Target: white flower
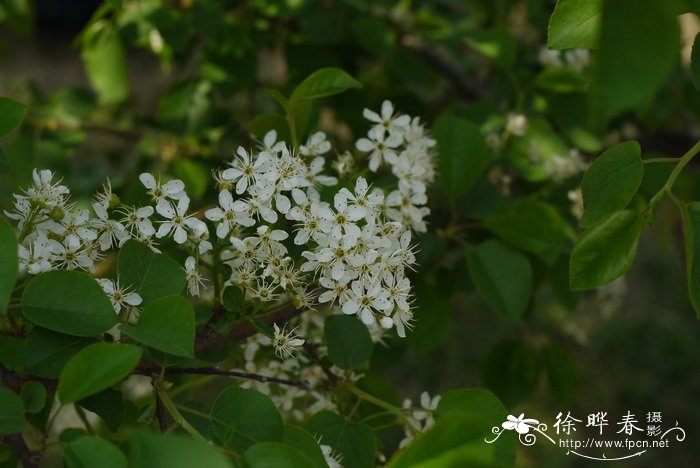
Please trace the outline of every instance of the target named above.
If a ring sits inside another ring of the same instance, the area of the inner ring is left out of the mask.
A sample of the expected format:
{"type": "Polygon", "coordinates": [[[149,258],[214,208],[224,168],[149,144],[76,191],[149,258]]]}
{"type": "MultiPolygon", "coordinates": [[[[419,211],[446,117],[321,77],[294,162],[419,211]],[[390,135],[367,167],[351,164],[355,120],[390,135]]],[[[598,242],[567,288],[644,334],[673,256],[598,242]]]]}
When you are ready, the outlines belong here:
{"type": "Polygon", "coordinates": [[[113,306],[116,313],[120,313],[121,309],[131,306],[132,307],[136,307],[142,303],[142,299],[140,295],[134,292],[128,292],[129,287],[121,287],[118,280],[116,282],[110,279],[105,279],[101,278],[97,280],[105,293],[109,298],[113,306]]]}
{"type": "Polygon", "coordinates": [[[382,312],[391,307],[386,291],[382,287],[378,281],[366,287],[364,281],[354,281],[351,286],[350,297],[345,303],[342,308],[343,313],[350,315],[357,314],[366,325],[375,322],[374,316],[374,312],[382,312]]]}
{"type": "Polygon", "coordinates": [[[338,454],[334,454],[332,449],[329,445],[320,444],[320,447],[323,454],[325,460],[329,468],[342,468],[342,455],[338,454]]]}
{"type": "Polygon", "coordinates": [[[328,152],[331,148],[331,144],[326,139],[325,133],[321,132],[317,132],[310,136],[305,145],[301,145],[299,149],[300,154],[304,156],[320,156],[328,152]]]}
{"type": "Polygon", "coordinates": [[[272,344],[275,350],[275,354],[282,359],[293,357],[299,352],[297,348],[301,346],[305,343],[305,340],[294,334],[296,328],[286,332],[286,324],[281,330],[275,322],[273,325],[274,333],[274,337],[272,341],[272,344]]]}
{"type": "Polygon", "coordinates": [[[265,190],[259,186],[254,186],[250,188],[251,196],[250,198],[246,200],[237,200],[234,202],[232,207],[235,212],[240,214],[245,218],[261,218],[269,223],[275,223],[278,217],[277,213],[270,207],[269,198],[261,198],[258,193],[264,194],[265,190]]]}
{"type": "Polygon", "coordinates": [[[361,231],[356,222],[364,218],[368,209],[355,205],[348,205],[346,194],[340,193],[336,193],[334,197],[334,203],[335,213],[331,212],[329,217],[330,210],[324,210],[322,206],[319,209],[321,217],[330,221],[331,228],[330,235],[338,240],[345,232],[346,236],[356,238],[360,236],[361,231]]]}
{"type": "Polygon", "coordinates": [[[129,234],[123,225],[117,221],[110,219],[106,208],[100,203],[93,203],[93,209],[97,215],[97,219],[93,220],[93,226],[98,232],[97,242],[98,242],[102,251],[108,250],[114,246],[117,246],[129,239],[129,234]]]}
{"type": "Polygon", "coordinates": [[[239,157],[235,159],[230,163],[231,167],[222,172],[222,177],[227,180],[236,183],[236,193],[240,195],[245,192],[249,185],[255,184],[262,176],[266,169],[268,169],[270,164],[270,157],[268,153],[263,152],[258,155],[254,162],[251,161],[251,157],[243,147],[238,147],[237,152],[239,157]]]}
{"type": "Polygon", "coordinates": [[[69,270],[81,269],[86,270],[92,270],[95,261],[90,257],[85,245],[80,242],[77,237],[70,237],[65,239],[63,244],[56,242],[52,242],[52,262],[59,268],[63,268],[69,270]]]}
{"type": "Polygon", "coordinates": [[[160,179],[156,180],[152,174],[148,173],[142,173],[139,178],[143,185],[146,187],[154,202],[158,203],[165,198],[169,198],[174,200],[178,200],[187,196],[184,190],[186,185],[181,180],[175,179],[171,180],[162,185],[160,179]]]}
{"type": "Polygon", "coordinates": [[[386,100],[382,103],[380,115],[368,109],[364,109],[363,114],[364,117],[372,122],[376,123],[372,130],[382,134],[385,132],[391,135],[395,135],[401,137],[410,123],[410,117],[406,115],[394,115],[394,110],[393,105],[390,101],[386,100]]]}
{"type": "Polygon", "coordinates": [[[90,216],[88,210],[81,210],[76,213],[66,212],[59,224],[54,224],[52,230],[66,239],[74,243],[84,241],[92,241],[97,239],[97,232],[90,228],[88,223],[90,216]]]}
{"type": "Polygon", "coordinates": [[[193,296],[199,296],[200,292],[200,286],[204,286],[204,281],[202,278],[197,266],[197,263],[194,257],[191,256],[186,259],[185,263],[185,267],[186,277],[188,289],[189,294],[193,296]]]}
{"type": "Polygon", "coordinates": [[[527,118],[524,114],[512,113],[507,114],[506,132],[518,136],[523,136],[527,130],[528,122],[527,118]]]}
{"type": "Polygon", "coordinates": [[[403,139],[399,135],[390,133],[378,132],[373,129],[369,133],[369,138],[360,138],[356,143],[356,148],[363,152],[370,153],[369,167],[371,171],[376,172],[381,163],[385,161],[390,164],[394,164],[398,157],[395,150],[401,143],[403,139]]]}
{"type": "Polygon", "coordinates": [[[121,221],[125,228],[135,237],[152,237],[156,232],[150,218],[154,213],[154,209],[151,205],[139,208],[124,208],[121,212],[123,216],[121,221]]]}
{"type": "Polygon", "coordinates": [[[588,49],[580,48],[576,48],[565,51],[564,56],[567,63],[571,68],[579,72],[583,71],[590,63],[590,53],[588,49]]]}
{"type": "Polygon", "coordinates": [[[28,242],[28,246],[22,245],[18,246],[19,271],[27,271],[30,275],[35,275],[53,269],[50,260],[52,255],[51,244],[42,232],[38,237],[31,242],[28,242]]]}
{"type": "Polygon", "coordinates": [[[167,220],[162,222],[155,236],[161,239],[174,231],[173,239],[179,244],[183,244],[187,239],[187,232],[184,228],[197,229],[201,222],[195,218],[185,216],[190,202],[189,198],[185,196],[178,200],[177,206],[173,206],[171,202],[161,199],[156,206],[156,211],[167,220]]]}
{"type": "Polygon", "coordinates": [[[355,186],[355,193],[350,192],[347,188],[342,188],[339,192],[345,196],[347,200],[351,202],[354,206],[358,207],[364,211],[364,216],[375,213],[376,208],[384,201],[384,194],[379,190],[375,190],[368,194],[369,188],[366,179],[362,177],[358,177],[355,186]]]}
{"type": "Polygon", "coordinates": [[[246,216],[244,211],[235,212],[232,194],[229,190],[222,190],[219,194],[219,205],[221,206],[210,209],[205,212],[205,217],[211,221],[218,222],[216,230],[217,237],[221,239],[227,236],[234,228],[236,223],[245,226],[251,226],[255,224],[255,219],[246,216]]]}
{"type": "Polygon", "coordinates": [[[557,50],[552,50],[545,47],[540,50],[539,55],[539,60],[542,65],[546,67],[558,67],[562,65],[561,51],[557,50]]]}

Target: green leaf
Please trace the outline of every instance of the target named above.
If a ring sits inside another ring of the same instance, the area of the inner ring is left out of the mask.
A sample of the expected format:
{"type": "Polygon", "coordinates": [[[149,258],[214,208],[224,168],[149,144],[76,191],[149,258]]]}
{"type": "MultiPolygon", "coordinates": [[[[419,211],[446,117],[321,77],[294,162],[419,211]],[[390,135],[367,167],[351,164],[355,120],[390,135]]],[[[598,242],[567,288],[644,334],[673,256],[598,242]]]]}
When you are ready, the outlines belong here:
{"type": "Polygon", "coordinates": [[[293,447],[277,442],[259,442],[248,449],[245,453],[243,459],[251,468],[313,468],[314,466],[309,459],[304,456],[300,451],[293,447]]]}
{"type": "Polygon", "coordinates": [[[266,88],[265,90],[277,103],[281,107],[283,111],[288,112],[289,103],[288,99],[279,91],[275,89],[271,88],[266,88]]]}
{"type": "Polygon", "coordinates": [[[235,285],[230,285],[225,287],[222,294],[222,302],[226,310],[230,312],[241,313],[243,310],[245,295],[241,288],[235,285]]]}
{"type": "Polygon", "coordinates": [[[76,271],[50,271],[41,274],[30,281],[22,296],[23,312],[26,318],[36,324],[54,331],[77,336],[94,336],[105,332],[118,323],[117,316],[109,300],[96,281],[85,273],[76,271]]]}
{"type": "Polygon", "coordinates": [[[285,424],[284,429],[283,442],[289,446],[296,448],[300,452],[311,462],[312,466],[319,468],[327,468],[325,458],[318,442],[305,430],[299,427],[285,424]]]}
{"type": "Polygon", "coordinates": [[[130,374],[141,358],[142,352],[140,347],[133,345],[109,343],[96,343],[81,350],[67,362],[60,376],[58,386],[58,395],[61,403],[65,404],[88,397],[108,388],[117,383],[130,374]]]}
{"type": "Polygon", "coordinates": [[[443,394],[435,411],[435,417],[438,419],[450,413],[457,412],[461,412],[480,415],[490,423],[497,425],[505,420],[509,412],[504,405],[494,394],[487,390],[482,388],[462,388],[450,390],[443,394]]]}
{"type": "Polygon", "coordinates": [[[581,186],[584,206],[585,210],[579,224],[581,227],[588,228],[612,212],[625,208],[630,202],[641,185],[644,173],[640,145],[635,141],[628,141],[614,146],[607,150],[594,161],[585,172],[581,186]]]}
{"type": "Polygon", "coordinates": [[[468,252],[467,259],[471,278],[481,296],[494,311],[512,320],[516,320],[521,317],[529,304],[533,288],[533,275],[530,263],[526,256],[498,240],[492,239],[482,243],[475,249],[468,252]]]}
{"type": "Polygon", "coordinates": [[[559,0],[550,19],[548,31],[548,47],[552,49],[585,48],[597,48],[601,19],[601,13],[603,0],[559,0]]]}
{"type": "Polygon", "coordinates": [[[17,127],[18,127],[24,117],[27,107],[27,106],[12,99],[7,97],[0,97],[0,137],[5,136],[17,127]]]}
{"type": "Polygon", "coordinates": [[[605,218],[595,225],[580,238],[572,251],[569,268],[571,289],[576,291],[592,289],[611,282],[625,273],[631,266],[635,259],[638,241],[644,224],[643,219],[632,210],[621,210],[613,213],[605,218]]]}
{"type": "Polygon", "coordinates": [[[0,364],[11,370],[16,370],[24,365],[25,345],[27,340],[5,335],[0,335],[0,364]]]}
{"type": "Polygon", "coordinates": [[[124,454],[114,445],[106,440],[97,437],[85,436],[77,439],[64,446],[64,460],[68,468],[92,468],[96,467],[105,468],[127,468],[127,460],[124,454]]]}
{"type": "Polygon", "coordinates": [[[342,369],[350,369],[367,366],[373,350],[373,343],[369,332],[366,326],[360,320],[355,317],[344,315],[332,315],[325,320],[324,331],[328,348],[328,353],[331,360],[342,369]]]}
{"type": "Polygon", "coordinates": [[[195,467],[218,468],[231,468],[231,465],[223,454],[212,445],[194,438],[181,435],[164,435],[149,431],[137,429],[132,432],[127,442],[128,450],[128,460],[130,468],[190,468],[195,467]]]}
{"type": "Polygon", "coordinates": [[[587,85],[587,80],[582,74],[568,67],[555,67],[542,70],[537,76],[535,81],[538,87],[542,89],[558,93],[570,93],[584,91],[587,85]]]}
{"type": "Polygon", "coordinates": [[[11,164],[7,155],[7,154],[3,148],[0,148],[0,174],[6,173],[10,171],[11,169],[11,164]]]}
{"type": "Polygon", "coordinates": [[[449,301],[450,297],[442,291],[433,283],[426,281],[426,278],[418,276],[413,284],[413,290],[415,294],[415,303],[413,329],[406,332],[408,342],[416,353],[424,353],[436,347],[446,339],[452,329],[452,308],[449,301]]]}
{"type": "Polygon", "coordinates": [[[0,434],[9,434],[20,433],[26,428],[26,424],[22,399],[15,393],[4,387],[0,386],[0,434]]]}
{"type": "Polygon", "coordinates": [[[77,337],[54,332],[40,327],[34,327],[28,332],[24,354],[24,362],[27,367],[27,371],[36,376],[54,379],[58,378],[66,362],[79,351],[95,341],[93,338],[77,337]]]}
{"type": "Polygon", "coordinates": [[[106,105],[119,104],[129,96],[129,84],[124,51],[118,31],[110,26],[102,26],[100,22],[99,29],[92,31],[87,35],[82,48],[81,56],[84,63],[87,76],[91,84],[97,93],[101,104],[106,105]]]}
{"type": "Polygon", "coordinates": [[[193,349],[195,333],[195,318],[192,306],[187,300],[180,296],[167,296],[154,301],[144,307],[136,325],[122,323],[119,328],[131,338],[141,343],[161,351],[177,356],[190,357],[194,355],[193,349]]]}
{"type": "Polygon", "coordinates": [[[0,218],[0,316],[4,311],[9,301],[14,287],[18,272],[18,246],[14,231],[4,218],[0,218]]]}
{"type": "Polygon", "coordinates": [[[482,362],[481,375],[483,383],[491,390],[508,406],[512,406],[529,399],[535,390],[540,374],[540,364],[535,350],[529,345],[522,342],[506,341],[501,341],[490,350],[482,362]]]}
{"type": "Polygon", "coordinates": [[[373,430],[365,424],[346,420],[339,415],[330,411],[322,411],[313,415],[304,425],[305,429],[324,445],[328,445],[342,455],[342,463],[345,468],[362,468],[375,466],[376,443],[373,430]]]}
{"type": "Polygon", "coordinates": [[[109,430],[115,433],[119,428],[125,416],[125,406],[122,391],[109,388],[103,391],[82,399],[77,402],[80,406],[100,416],[109,430]]]}
{"type": "Polygon", "coordinates": [[[253,118],[249,125],[249,130],[252,135],[261,141],[270,130],[275,130],[279,141],[291,142],[291,136],[287,120],[282,115],[268,114],[261,114],[253,118]]]}
{"type": "Polygon", "coordinates": [[[265,441],[278,442],[282,441],[283,435],[283,420],[276,407],[269,397],[255,390],[236,387],[232,387],[221,392],[214,403],[210,414],[213,431],[219,441],[225,446],[237,452],[242,453],[257,442],[265,441]]]}
{"type": "Polygon", "coordinates": [[[297,86],[289,100],[290,107],[300,101],[319,98],[337,94],[352,88],[361,88],[362,86],[359,82],[340,68],[330,67],[321,69],[313,73],[309,76],[298,86],[297,86]]]}
{"type": "Polygon", "coordinates": [[[538,116],[528,119],[527,128],[523,136],[513,138],[507,157],[512,162],[516,169],[527,181],[534,182],[550,181],[552,176],[547,166],[556,156],[565,157],[570,148],[559,133],[542,117],[538,116]]]}
{"type": "Polygon", "coordinates": [[[460,467],[465,466],[478,467],[497,466],[495,444],[484,443],[484,437],[491,435],[491,424],[480,415],[457,412],[448,414],[439,419],[429,430],[416,438],[410,445],[398,452],[387,465],[388,468],[429,467],[460,467]]]}
{"type": "Polygon", "coordinates": [[[680,39],[679,24],[673,2],[661,2],[657,0],[617,0],[603,2],[601,31],[594,85],[598,104],[604,116],[610,117],[628,109],[636,109],[649,103],[656,95],[658,90],[666,81],[672,70],[677,66],[680,55],[680,39]]]}
{"type": "Polygon", "coordinates": [[[186,273],[180,264],[170,257],[152,251],[144,245],[134,240],[128,240],[119,252],[118,268],[121,284],[131,286],[142,297],[144,306],[152,301],[161,297],[180,294],[186,283],[186,273]]]}
{"type": "Polygon", "coordinates": [[[685,205],[683,212],[684,233],[685,241],[686,266],[687,284],[691,303],[696,312],[696,316],[700,319],[700,202],[693,202],[685,205]]]}
{"type": "Polygon", "coordinates": [[[695,37],[692,48],[690,65],[691,69],[693,83],[696,89],[700,91],[700,32],[695,37]]]}
{"type": "Polygon", "coordinates": [[[481,132],[477,126],[463,119],[450,115],[445,115],[436,122],[433,128],[433,135],[437,142],[438,150],[438,167],[443,186],[448,194],[454,197],[460,196],[467,192],[476,181],[487,166],[490,151],[481,132]]]}
{"type": "Polygon", "coordinates": [[[47,394],[45,387],[42,383],[35,381],[29,381],[24,383],[21,390],[21,396],[24,406],[26,412],[31,413],[36,413],[42,410],[46,402],[47,394]]]}
{"type": "Polygon", "coordinates": [[[556,261],[565,240],[564,223],[555,209],[549,204],[535,200],[524,200],[514,205],[505,211],[491,216],[485,220],[486,227],[503,240],[521,249],[534,254],[541,258],[547,265],[551,265],[556,261]]]}
{"type": "Polygon", "coordinates": [[[468,35],[465,40],[469,47],[493,61],[499,67],[503,69],[508,69],[512,67],[515,62],[517,45],[511,33],[507,29],[499,28],[487,30],[476,31],[468,35]]]}
{"type": "Polygon", "coordinates": [[[564,347],[557,345],[548,345],[543,352],[543,358],[550,391],[559,402],[566,403],[570,401],[574,394],[578,386],[578,374],[576,364],[569,351],[564,347]]]}

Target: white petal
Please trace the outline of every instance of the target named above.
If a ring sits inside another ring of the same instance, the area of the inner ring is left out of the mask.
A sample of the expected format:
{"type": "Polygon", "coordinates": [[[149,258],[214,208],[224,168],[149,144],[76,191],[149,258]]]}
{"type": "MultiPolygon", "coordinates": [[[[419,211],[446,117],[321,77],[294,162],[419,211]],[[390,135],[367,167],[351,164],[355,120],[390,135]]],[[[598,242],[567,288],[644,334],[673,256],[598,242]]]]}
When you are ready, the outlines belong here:
{"type": "Polygon", "coordinates": [[[349,300],[343,305],[342,310],[344,314],[351,315],[356,314],[359,309],[359,305],[356,301],[352,300],[349,300]]]}
{"type": "Polygon", "coordinates": [[[187,234],[185,230],[181,227],[177,226],[175,230],[175,233],[173,237],[176,243],[181,244],[183,244],[187,239],[187,234]]]}
{"type": "Polygon", "coordinates": [[[151,190],[155,188],[157,184],[157,183],[153,175],[149,173],[143,173],[139,175],[139,178],[142,183],[146,188],[151,190]]]}
{"type": "Polygon", "coordinates": [[[162,216],[167,219],[171,219],[175,217],[175,211],[171,203],[161,198],[156,205],[156,211],[162,216]]]}
{"type": "Polygon", "coordinates": [[[142,299],[140,295],[136,293],[129,293],[124,296],[124,302],[132,306],[137,306],[142,303],[142,299]]]}
{"type": "Polygon", "coordinates": [[[373,142],[366,138],[359,138],[361,139],[357,140],[356,145],[355,145],[357,149],[363,152],[369,152],[375,149],[375,145],[376,146],[373,142]]]}

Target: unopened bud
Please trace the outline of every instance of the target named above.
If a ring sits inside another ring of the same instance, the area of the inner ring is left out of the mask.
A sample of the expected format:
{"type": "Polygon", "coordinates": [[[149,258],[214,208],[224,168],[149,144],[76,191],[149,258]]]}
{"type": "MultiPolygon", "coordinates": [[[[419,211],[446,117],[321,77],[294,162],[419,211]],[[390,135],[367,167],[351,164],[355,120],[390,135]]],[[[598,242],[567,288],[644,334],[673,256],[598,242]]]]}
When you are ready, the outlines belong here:
{"type": "Polygon", "coordinates": [[[110,209],[114,209],[120,206],[121,204],[120,198],[115,194],[112,194],[109,200],[109,207],[110,209]]]}
{"type": "Polygon", "coordinates": [[[56,206],[51,209],[51,210],[49,214],[50,218],[55,221],[59,221],[63,219],[65,215],[65,213],[64,209],[60,206],[56,206]]]}

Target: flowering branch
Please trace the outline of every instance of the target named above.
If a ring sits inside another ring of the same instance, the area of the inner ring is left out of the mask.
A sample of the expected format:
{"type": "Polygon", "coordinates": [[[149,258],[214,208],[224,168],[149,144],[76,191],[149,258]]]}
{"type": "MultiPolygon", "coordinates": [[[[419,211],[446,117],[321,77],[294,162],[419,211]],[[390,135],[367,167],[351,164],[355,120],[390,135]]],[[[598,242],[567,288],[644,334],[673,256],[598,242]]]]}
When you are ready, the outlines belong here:
{"type": "MultiPolygon", "coordinates": [[[[164,370],[164,376],[183,375],[206,375],[225,376],[253,380],[263,383],[276,383],[296,387],[305,390],[310,390],[308,382],[280,378],[253,373],[220,369],[212,367],[198,367],[194,368],[169,368],[164,370]]],[[[139,367],[135,369],[134,373],[140,375],[151,375],[156,369],[152,367],[139,367]]]]}

